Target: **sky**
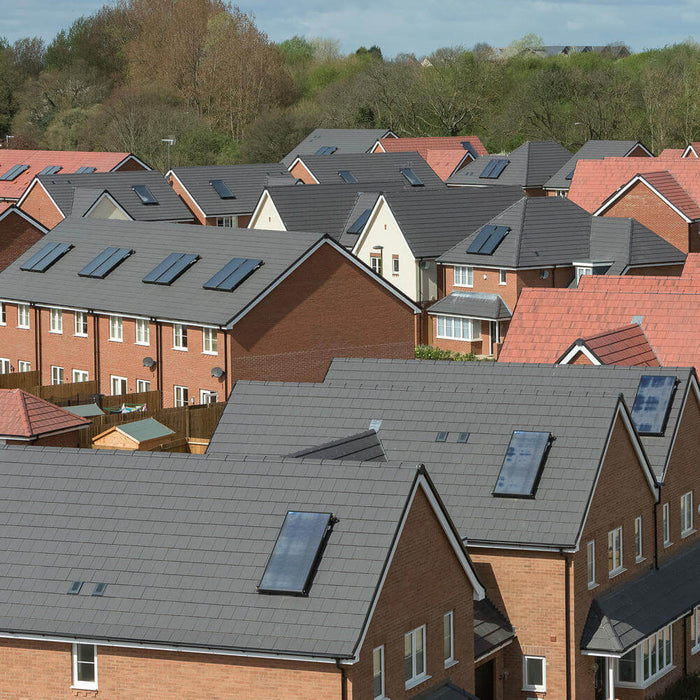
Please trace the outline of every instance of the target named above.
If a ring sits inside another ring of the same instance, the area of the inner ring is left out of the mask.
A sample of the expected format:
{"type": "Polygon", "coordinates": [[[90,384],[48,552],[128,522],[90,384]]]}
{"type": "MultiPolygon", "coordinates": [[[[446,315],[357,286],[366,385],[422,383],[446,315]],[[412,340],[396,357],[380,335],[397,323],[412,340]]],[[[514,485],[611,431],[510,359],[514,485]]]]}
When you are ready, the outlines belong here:
{"type": "MultiPolygon", "coordinates": [[[[605,2],[596,0],[425,0],[239,0],[240,9],[254,13],[258,28],[278,42],[295,35],[337,39],[344,54],[362,46],[379,45],[387,58],[403,52],[423,56],[443,46],[463,46],[470,49],[476,42],[485,42],[495,47],[505,46],[513,40],[529,33],[539,34],[547,45],[584,44],[604,45],[616,41],[623,41],[635,51],[681,42],[700,25],[700,0],[612,0],[605,2]]],[[[21,37],[39,35],[49,42],[61,28],[67,28],[78,16],[90,14],[105,4],[105,0],[0,0],[0,34],[11,42],[21,37]]]]}

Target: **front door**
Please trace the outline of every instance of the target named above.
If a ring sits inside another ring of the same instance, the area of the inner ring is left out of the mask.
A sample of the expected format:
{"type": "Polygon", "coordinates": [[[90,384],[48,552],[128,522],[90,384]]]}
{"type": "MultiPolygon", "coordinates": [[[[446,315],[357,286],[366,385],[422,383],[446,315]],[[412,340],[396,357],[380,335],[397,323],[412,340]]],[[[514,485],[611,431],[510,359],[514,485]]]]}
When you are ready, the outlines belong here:
{"type": "Polygon", "coordinates": [[[494,700],[494,664],[492,660],[475,669],[475,696],[481,700],[494,700]]]}
{"type": "Polygon", "coordinates": [[[605,659],[602,657],[595,657],[594,666],[594,678],[595,700],[606,700],[606,668],[605,659]]]}

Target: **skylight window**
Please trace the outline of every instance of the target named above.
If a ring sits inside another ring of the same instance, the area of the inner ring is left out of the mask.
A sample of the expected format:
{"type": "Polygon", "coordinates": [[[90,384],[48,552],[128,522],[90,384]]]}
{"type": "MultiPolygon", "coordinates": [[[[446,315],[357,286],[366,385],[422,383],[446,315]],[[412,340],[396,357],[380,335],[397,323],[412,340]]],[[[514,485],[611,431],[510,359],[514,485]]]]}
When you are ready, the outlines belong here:
{"type": "Polygon", "coordinates": [[[11,181],[15,180],[18,176],[27,170],[31,166],[27,165],[14,165],[0,177],[0,181],[11,181]]]}
{"type": "Polygon", "coordinates": [[[92,173],[96,171],[96,167],[90,166],[82,166],[75,170],[76,174],[85,174],[92,173]]]}
{"type": "Polygon", "coordinates": [[[221,199],[235,199],[235,196],[233,192],[225,182],[221,179],[215,179],[210,181],[210,184],[214,189],[217,193],[221,199]]]}
{"type": "Polygon", "coordinates": [[[94,588],[91,596],[95,596],[99,597],[103,596],[106,589],[106,583],[97,583],[94,588]]]}
{"type": "Polygon", "coordinates": [[[412,187],[418,187],[425,186],[421,179],[417,176],[411,168],[404,168],[399,171],[412,187]]]}
{"type": "Polygon", "coordinates": [[[482,171],[479,177],[481,178],[494,179],[498,178],[505,168],[509,163],[509,160],[505,159],[492,159],[487,164],[482,171]]]}
{"type": "Polygon", "coordinates": [[[31,271],[40,273],[44,272],[74,247],[70,244],[53,242],[45,245],[26,262],[19,268],[24,271],[31,271]]]}
{"type": "Polygon", "coordinates": [[[131,255],[134,251],[126,248],[108,247],[82,269],[78,274],[78,276],[102,279],[115,269],[118,265],[131,255]]]}
{"type": "Polygon", "coordinates": [[[348,233],[353,234],[360,234],[368,220],[372,210],[368,208],[363,211],[360,215],[351,225],[348,229],[348,233]]]}
{"type": "Polygon", "coordinates": [[[644,375],[640,379],[631,414],[632,420],[638,432],[643,435],[662,435],[665,429],[671,405],[671,401],[677,384],[676,376],[650,375],[644,375]]]}
{"type": "Polygon", "coordinates": [[[447,431],[439,431],[436,436],[435,441],[436,442],[446,442],[449,434],[447,431]]]}
{"type": "Polygon", "coordinates": [[[347,170],[341,170],[337,173],[345,183],[349,184],[353,184],[358,182],[354,175],[353,175],[351,171],[347,170]]]}
{"type": "Polygon", "coordinates": [[[40,171],[37,175],[54,175],[62,170],[62,166],[47,166],[40,171]]]}
{"type": "Polygon", "coordinates": [[[258,588],[260,593],[281,594],[303,596],[307,595],[322,553],[334,523],[333,514],[325,513],[288,511],[279,533],[258,588]]]}
{"type": "Polygon", "coordinates": [[[572,180],[573,176],[574,176],[575,168],[571,170],[565,177],[566,180],[572,180]]]}
{"type": "Polygon", "coordinates": [[[550,432],[533,432],[514,430],[493,492],[493,496],[518,497],[534,497],[541,473],[552,440],[550,432]]]}
{"type": "Polygon", "coordinates": [[[144,283],[164,285],[169,285],[173,282],[199,259],[199,256],[195,254],[172,253],[143,278],[144,283]]]}
{"type": "Polygon", "coordinates": [[[228,263],[215,275],[202,286],[206,289],[225,291],[232,291],[238,286],[259,267],[263,264],[263,260],[255,259],[234,258],[228,263]]]}
{"type": "Polygon", "coordinates": [[[83,583],[82,581],[73,581],[70,586],[68,592],[68,594],[73,595],[77,595],[79,594],[82,587],[83,583]]]}
{"type": "Polygon", "coordinates": [[[479,232],[467,249],[466,253],[489,255],[493,253],[503,240],[510,230],[508,227],[488,224],[481,228],[479,232]]]}
{"type": "Polygon", "coordinates": [[[132,188],[139,198],[144,205],[158,205],[159,201],[151,191],[146,185],[134,185],[132,188]]]}

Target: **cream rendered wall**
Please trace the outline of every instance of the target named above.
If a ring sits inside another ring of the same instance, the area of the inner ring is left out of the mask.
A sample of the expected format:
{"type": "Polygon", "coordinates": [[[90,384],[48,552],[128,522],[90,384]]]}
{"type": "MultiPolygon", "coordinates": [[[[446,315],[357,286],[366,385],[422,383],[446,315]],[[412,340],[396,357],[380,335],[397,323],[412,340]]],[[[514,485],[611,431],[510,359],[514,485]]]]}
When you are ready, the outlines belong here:
{"type": "Polygon", "coordinates": [[[249,223],[248,228],[283,231],[287,230],[279,214],[274,205],[270,196],[266,194],[263,202],[255,217],[249,223]]]}
{"type": "Polygon", "coordinates": [[[414,301],[418,301],[418,265],[386,201],[382,197],[377,206],[353,252],[362,261],[370,265],[371,253],[379,252],[372,249],[374,245],[383,245],[383,277],[389,281],[414,301]],[[399,255],[399,275],[392,275],[392,255],[399,255]]]}
{"type": "Polygon", "coordinates": [[[103,195],[102,199],[98,203],[90,212],[88,218],[106,219],[131,220],[123,211],[114,205],[114,204],[107,196],[103,195]]]}

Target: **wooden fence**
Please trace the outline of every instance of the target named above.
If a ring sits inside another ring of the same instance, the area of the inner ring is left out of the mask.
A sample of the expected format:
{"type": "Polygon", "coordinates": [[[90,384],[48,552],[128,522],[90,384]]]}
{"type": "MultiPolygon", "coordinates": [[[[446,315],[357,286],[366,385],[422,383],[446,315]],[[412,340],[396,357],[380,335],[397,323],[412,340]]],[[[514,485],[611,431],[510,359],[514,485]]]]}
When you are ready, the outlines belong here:
{"type": "Polygon", "coordinates": [[[0,389],[21,389],[33,393],[31,389],[41,382],[39,371],[33,371],[31,372],[13,372],[4,374],[0,374],[0,389]]]}

